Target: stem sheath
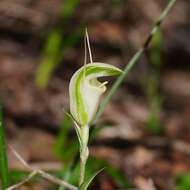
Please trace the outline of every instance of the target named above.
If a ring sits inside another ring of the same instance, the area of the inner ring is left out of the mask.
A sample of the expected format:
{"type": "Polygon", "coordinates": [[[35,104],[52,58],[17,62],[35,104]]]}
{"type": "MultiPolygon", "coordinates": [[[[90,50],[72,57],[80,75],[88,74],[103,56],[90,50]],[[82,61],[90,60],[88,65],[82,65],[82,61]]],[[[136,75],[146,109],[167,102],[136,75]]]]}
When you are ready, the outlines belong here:
{"type": "Polygon", "coordinates": [[[83,126],[82,125],[80,132],[81,137],[80,152],[80,173],[79,186],[84,182],[85,174],[86,163],[89,155],[88,145],[89,135],[89,126],[87,125],[83,126]]]}

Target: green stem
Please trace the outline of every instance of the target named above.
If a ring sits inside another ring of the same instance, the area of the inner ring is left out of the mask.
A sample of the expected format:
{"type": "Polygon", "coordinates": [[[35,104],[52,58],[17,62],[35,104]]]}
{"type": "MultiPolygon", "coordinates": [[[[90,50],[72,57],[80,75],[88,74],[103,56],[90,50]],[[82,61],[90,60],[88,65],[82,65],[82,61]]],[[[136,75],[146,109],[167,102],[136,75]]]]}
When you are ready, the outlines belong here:
{"type": "Polygon", "coordinates": [[[143,46],[132,58],[126,66],[122,75],[121,74],[113,85],[111,89],[106,97],[101,104],[97,114],[94,120],[94,124],[96,123],[103,112],[105,108],[108,103],[119,87],[120,85],[123,81],[128,75],[131,70],[138,62],[141,56],[142,56],[146,49],[149,45],[152,40],[153,37],[160,27],[160,26],[165,19],[168,14],[176,2],[178,0],[170,0],[169,2],[159,17],[154,24],[152,29],[143,46]]]}
{"type": "Polygon", "coordinates": [[[8,164],[6,150],[5,136],[3,122],[3,117],[2,108],[0,104],[0,167],[1,171],[2,185],[2,190],[6,190],[9,186],[9,179],[8,164]]]}
{"type": "Polygon", "coordinates": [[[82,125],[80,132],[81,137],[80,152],[80,173],[79,186],[84,182],[85,174],[86,163],[89,155],[88,145],[89,135],[89,126],[87,125],[83,126],[82,125]]]}

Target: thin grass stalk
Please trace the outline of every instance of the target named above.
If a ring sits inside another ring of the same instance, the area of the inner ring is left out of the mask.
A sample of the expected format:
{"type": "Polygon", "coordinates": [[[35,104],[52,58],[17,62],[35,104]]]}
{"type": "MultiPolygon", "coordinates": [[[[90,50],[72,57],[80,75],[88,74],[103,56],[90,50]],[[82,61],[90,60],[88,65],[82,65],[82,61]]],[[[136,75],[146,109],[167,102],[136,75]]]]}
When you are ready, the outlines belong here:
{"type": "Polygon", "coordinates": [[[108,103],[119,87],[123,81],[128,75],[129,73],[132,69],[138,62],[141,57],[149,45],[152,40],[153,37],[160,27],[162,23],[175,4],[177,0],[170,0],[169,2],[163,11],[154,24],[152,29],[143,46],[131,59],[124,69],[124,70],[123,74],[119,76],[115,83],[113,85],[108,94],[105,98],[100,105],[99,109],[94,120],[94,124],[96,123],[103,112],[108,103]]]}
{"type": "Polygon", "coordinates": [[[9,186],[9,177],[8,164],[6,148],[5,135],[4,127],[3,122],[3,112],[1,104],[0,106],[0,162],[1,184],[2,190],[6,190],[9,186]]]}

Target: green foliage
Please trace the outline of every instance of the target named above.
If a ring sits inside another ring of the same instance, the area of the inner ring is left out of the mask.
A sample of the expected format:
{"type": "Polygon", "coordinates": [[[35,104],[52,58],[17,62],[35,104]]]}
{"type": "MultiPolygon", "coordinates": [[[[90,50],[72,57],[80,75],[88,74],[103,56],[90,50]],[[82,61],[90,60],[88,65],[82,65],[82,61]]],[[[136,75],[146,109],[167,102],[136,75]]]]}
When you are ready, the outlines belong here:
{"type": "Polygon", "coordinates": [[[0,106],[0,173],[2,185],[2,190],[5,190],[8,186],[9,188],[9,178],[8,163],[6,149],[5,134],[3,122],[3,112],[1,104],[0,106]]]}
{"type": "Polygon", "coordinates": [[[162,131],[162,126],[159,115],[159,111],[158,113],[157,110],[152,110],[149,116],[149,118],[147,124],[147,128],[146,128],[149,133],[154,134],[160,134],[162,131]]]}
{"type": "Polygon", "coordinates": [[[61,14],[61,18],[64,20],[66,20],[70,18],[75,12],[76,9],[79,2],[79,0],[64,0],[63,3],[64,1],[61,14]]]}
{"type": "Polygon", "coordinates": [[[79,2],[78,0],[65,0],[63,4],[63,6],[62,10],[60,14],[60,20],[61,22],[49,33],[46,41],[44,47],[42,54],[41,62],[37,70],[36,76],[35,81],[36,79],[36,84],[39,88],[43,88],[47,86],[48,82],[52,75],[52,74],[57,66],[63,58],[65,51],[73,46],[80,39],[81,35],[81,29],[76,30],[76,32],[71,34],[67,36],[64,33],[64,32],[63,28],[66,27],[66,23],[68,22],[70,17],[74,14],[77,6],[79,2]]]}
{"type": "Polygon", "coordinates": [[[29,174],[29,172],[28,171],[20,170],[11,170],[10,172],[10,176],[12,184],[15,184],[19,182],[20,181],[24,180],[29,174]]]}
{"type": "Polygon", "coordinates": [[[90,185],[95,177],[104,169],[102,169],[98,171],[86,179],[84,181],[79,187],[79,190],[87,190],[90,185]]]}
{"type": "MultiPolygon", "coordinates": [[[[77,178],[73,175],[71,174],[73,173],[72,166],[70,164],[66,164],[68,165],[64,167],[61,171],[61,178],[69,182],[72,182],[72,184],[77,184],[78,180],[79,179],[74,179],[77,178]]],[[[58,190],[65,190],[66,188],[62,186],[61,187],[60,185],[58,190]]]]}
{"type": "Polygon", "coordinates": [[[145,82],[144,87],[145,85],[145,91],[147,98],[150,110],[150,113],[149,118],[147,124],[147,131],[154,134],[159,134],[162,130],[162,126],[160,118],[162,99],[159,91],[160,83],[160,77],[161,73],[160,72],[163,60],[162,52],[163,42],[161,30],[158,30],[155,34],[150,45],[150,49],[148,53],[149,63],[150,63],[149,67],[148,72],[145,77],[145,82]]]}
{"type": "MultiPolygon", "coordinates": [[[[94,158],[91,157],[87,162],[85,182],[87,183],[91,178],[94,174],[94,171],[104,167],[104,173],[107,173],[118,186],[119,187],[123,189],[128,189],[133,188],[133,185],[128,181],[123,173],[118,169],[114,167],[106,161],[105,160],[101,160],[94,158]]],[[[77,185],[80,172],[79,164],[75,165],[75,167],[72,166],[74,165],[70,165],[70,167],[67,163],[67,167],[66,165],[61,172],[62,177],[65,181],[66,180],[72,184],[76,184],[77,185]]],[[[59,189],[60,190],[65,190],[65,188],[61,186],[59,189]]]]}
{"type": "Polygon", "coordinates": [[[160,71],[161,66],[163,61],[162,56],[163,58],[162,54],[163,44],[163,38],[161,30],[159,29],[155,34],[150,45],[150,61],[153,66],[156,67],[157,71],[160,71]]]}
{"type": "Polygon", "coordinates": [[[189,190],[190,188],[190,173],[183,173],[185,174],[181,174],[177,176],[176,185],[176,190],[189,190]]]}
{"type": "MultiPolygon", "coordinates": [[[[10,175],[11,183],[13,184],[17,184],[17,183],[22,181],[26,179],[29,176],[30,172],[25,170],[14,169],[10,171],[10,175]]],[[[60,170],[57,170],[51,171],[50,170],[46,172],[50,173],[49,174],[54,176],[58,178],[61,178],[62,174],[60,170]]],[[[31,179],[29,179],[31,180],[27,182],[27,184],[31,184],[35,182],[39,182],[42,178],[40,175],[36,175],[31,179]]]]}
{"type": "MultiPolygon", "coordinates": [[[[76,159],[79,155],[76,146],[79,143],[74,139],[68,138],[68,132],[72,121],[71,120],[69,116],[66,116],[61,126],[60,134],[58,136],[57,142],[55,147],[56,153],[56,154],[60,156],[58,157],[64,160],[66,159],[68,161],[60,172],[61,176],[61,178],[73,184],[77,185],[78,181],[78,177],[80,173],[79,166],[79,165],[76,159]],[[68,152],[70,148],[68,147],[72,146],[74,151],[70,154],[66,152],[68,152]],[[70,155],[68,156],[64,157],[66,156],[64,155],[70,155]]],[[[87,163],[86,172],[86,179],[93,175],[94,171],[99,169],[105,167],[104,173],[105,171],[115,182],[120,187],[126,189],[129,187],[132,187],[130,183],[128,182],[127,181],[125,177],[120,170],[117,169],[112,166],[107,162],[103,160],[99,160],[94,158],[90,158],[87,163]]],[[[96,126],[92,131],[90,137],[90,143],[93,139],[97,138],[96,137],[103,128],[108,126],[104,126],[98,127],[96,126]]],[[[61,186],[60,185],[59,190],[65,190],[65,188],[61,186]]],[[[93,126],[92,125],[91,130],[93,126]]]]}
{"type": "Polygon", "coordinates": [[[49,79],[52,73],[59,62],[60,60],[60,49],[62,42],[62,35],[57,31],[52,31],[47,40],[44,50],[42,58],[41,63],[38,68],[36,78],[36,82],[37,86],[42,88],[46,86],[49,79]]]}
{"type": "Polygon", "coordinates": [[[109,164],[107,164],[109,163],[105,164],[106,170],[107,173],[111,176],[118,186],[122,188],[127,189],[132,187],[132,184],[129,183],[123,173],[119,170],[115,168],[109,164]]]}
{"type": "MultiPolygon", "coordinates": [[[[90,158],[87,163],[88,167],[86,169],[86,183],[90,180],[94,173],[94,170],[98,170],[96,169],[99,168],[104,167],[104,173],[107,173],[120,188],[124,189],[128,189],[133,187],[132,184],[127,181],[126,178],[122,172],[111,165],[107,162],[103,160],[99,160],[95,158],[90,158]]],[[[72,166],[68,164],[61,170],[53,171],[54,172],[49,171],[49,173],[57,177],[62,178],[72,184],[77,184],[78,182],[78,177],[80,172],[79,169],[79,165],[77,164],[72,171],[73,166],[72,166]]],[[[24,179],[28,176],[29,172],[22,170],[12,170],[10,173],[10,177],[13,184],[18,183],[16,182],[21,181],[24,179]]],[[[31,180],[34,181],[39,180],[40,178],[40,176],[36,176],[31,180]]],[[[61,187],[60,185],[59,190],[65,190],[65,189],[62,185],[61,187]]]]}
{"type": "Polygon", "coordinates": [[[118,6],[126,4],[128,0],[111,0],[112,5],[117,7],[118,6]]]}
{"type": "Polygon", "coordinates": [[[65,113],[64,119],[60,126],[60,130],[58,136],[57,135],[56,142],[54,148],[55,154],[62,160],[67,161],[71,161],[69,160],[75,156],[78,150],[78,142],[76,138],[69,137],[69,134],[72,124],[73,126],[71,118],[66,114],[65,113]],[[64,154],[63,152],[64,150],[64,154]]]}
{"type": "Polygon", "coordinates": [[[104,172],[108,174],[119,187],[123,189],[128,189],[133,187],[131,183],[127,180],[124,174],[118,169],[114,167],[106,161],[104,160],[99,160],[95,158],[91,158],[89,163],[88,166],[89,167],[95,168],[99,168],[104,167],[104,172]]]}
{"type": "MultiPolygon", "coordinates": [[[[75,163],[76,159],[73,164],[72,160],[71,158],[71,163],[66,165],[60,172],[61,174],[61,178],[65,180],[68,180],[66,181],[77,186],[78,184],[79,177],[80,173],[80,167],[78,162],[76,162],[75,163]]],[[[61,187],[60,185],[59,190],[66,190],[66,188],[62,186],[61,187]]],[[[88,176],[89,174],[89,170],[87,168],[86,172],[88,176]]]]}

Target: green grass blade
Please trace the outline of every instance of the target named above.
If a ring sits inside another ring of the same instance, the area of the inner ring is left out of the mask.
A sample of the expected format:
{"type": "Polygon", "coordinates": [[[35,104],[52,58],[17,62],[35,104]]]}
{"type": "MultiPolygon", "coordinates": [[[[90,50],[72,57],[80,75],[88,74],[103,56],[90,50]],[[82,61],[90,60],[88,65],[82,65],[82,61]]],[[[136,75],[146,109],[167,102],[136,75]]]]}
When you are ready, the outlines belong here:
{"type": "Polygon", "coordinates": [[[152,40],[153,37],[160,28],[160,26],[165,19],[168,14],[172,8],[175,4],[177,0],[170,0],[169,2],[159,17],[156,21],[147,39],[144,44],[144,45],[132,58],[126,66],[122,75],[121,74],[113,85],[110,91],[106,97],[102,102],[100,106],[99,110],[94,120],[94,123],[96,123],[103,112],[106,106],[121,84],[123,81],[128,75],[131,70],[138,62],[140,58],[143,54],[146,49],[149,45],[152,40]]]}
{"type": "Polygon", "coordinates": [[[102,102],[100,105],[98,112],[94,120],[94,122],[95,124],[98,120],[101,114],[103,113],[104,109],[112,97],[114,93],[115,93],[122,82],[129,73],[134,66],[134,65],[138,63],[139,58],[140,58],[144,51],[143,49],[140,49],[134,56],[129,63],[125,68],[122,74],[121,74],[113,85],[111,89],[106,97],[102,102]]]}
{"type": "Polygon", "coordinates": [[[61,18],[65,20],[70,18],[75,12],[76,9],[79,2],[79,0],[64,0],[63,6],[61,14],[61,18]]]}
{"type": "Polygon", "coordinates": [[[104,168],[102,169],[101,169],[92,175],[87,179],[83,182],[83,183],[79,188],[79,190],[87,190],[90,185],[95,177],[101,172],[105,169],[104,168]]]}
{"type": "Polygon", "coordinates": [[[42,89],[46,87],[54,71],[60,62],[63,58],[66,51],[67,50],[75,45],[81,37],[82,32],[81,28],[79,28],[73,33],[66,37],[65,35],[65,38],[61,30],[57,29],[56,31],[56,29],[50,33],[45,45],[44,50],[42,54],[41,62],[37,70],[35,81],[37,86],[42,89]]]}
{"type": "Polygon", "coordinates": [[[152,134],[160,134],[162,131],[162,122],[160,116],[160,115],[162,108],[162,97],[159,90],[160,84],[161,71],[161,67],[163,62],[163,56],[162,52],[163,46],[163,41],[162,34],[161,30],[158,30],[155,34],[150,45],[150,49],[148,53],[147,52],[147,57],[149,61],[149,67],[147,71],[144,76],[143,88],[145,92],[150,112],[146,127],[147,131],[148,132],[152,134]]]}
{"type": "Polygon", "coordinates": [[[4,189],[8,188],[9,184],[9,178],[8,163],[6,151],[5,134],[4,130],[3,121],[3,113],[1,105],[0,106],[0,170],[2,186],[2,190],[6,190],[4,189]]]}
{"type": "Polygon", "coordinates": [[[93,169],[98,168],[100,168],[104,167],[105,169],[105,173],[107,173],[121,189],[128,189],[133,187],[131,183],[131,181],[130,183],[126,177],[123,172],[113,166],[108,162],[104,160],[100,160],[93,157],[94,158],[91,158],[88,164],[88,167],[93,169]]]}
{"type": "Polygon", "coordinates": [[[54,70],[54,69],[59,62],[60,58],[60,49],[62,41],[62,35],[58,32],[60,31],[55,30],[50,33],[46,42],[45,48],[43,53],[41,62],[37,70],[36,77],[36,83],[38,87],[43,88],[46,86],[52,73],[54,70]]]}
{"type": "Polygon", "coordinates": [[[189,190],[190,188],[190,173],[185,173],[181,174],[178,174],[176,178],[176,186],[175,190],[189,190]]]}
{"type": "Polygon", "coordinates": [[[63,121],[60,125],[60,128],[58,136],[57,136],[54,148],[56,154],[60,159],[64,160],[65,158],[65,151],[69,150],[68,149],[66,146],[69,141],[68,137],[69,135],[69,131],[72,125],[72,121],[71,120],[67,114],[65,114],[64,117],[63,121]],[[64,153],[63,155],[63,151],[64,149],[64,153]]]}
{"type": "Polygon", "coordinates": [[[74,14],[76,9],[79,2],[79,0],[64,0],[62,9],[60,13],[59,20],[60,21],[58,25],[49,33],[45,43],[42,55],[41,62],[37,70],[36,76],[35,80],[38,87],[40,88],[44,88],[47,86],[48,82],[52,75],[52,74],[57,66],[60,62],[64,55],[65,50],[73,46],[77,42],[78,32],[72,33],[70,36],[66,37],[63,28],[66,27],[66,24],[69,20],[74,14]]]}

